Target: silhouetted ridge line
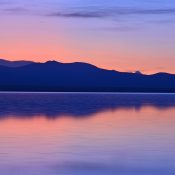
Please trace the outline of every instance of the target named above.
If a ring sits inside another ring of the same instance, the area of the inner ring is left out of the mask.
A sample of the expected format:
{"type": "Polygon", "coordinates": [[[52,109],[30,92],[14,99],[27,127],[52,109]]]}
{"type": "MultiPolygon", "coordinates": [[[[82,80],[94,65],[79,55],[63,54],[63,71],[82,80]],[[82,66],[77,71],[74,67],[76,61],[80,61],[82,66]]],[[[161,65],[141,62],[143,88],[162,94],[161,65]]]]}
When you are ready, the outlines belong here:
{"type": "Polygon", "coordinates": [[[33,63],[32,61],[18,60],[20,61],[11,61],[3,59],[0,59],[0,66],[11,67],[19,67],[27,65],[33,63]]]}
{"type": "Polygon", "coordinates": [[[102,69],[90,64],[81,62],[69,63],[62,63],[54,61],[48,61],[44,63],[37,63],[33,62],[29,64],[23,66],[15,67],[10,67],[0,66],[0,90],[3,91],[61,91],[80,92],[85,91],[89,92],[93,91],[98,92],[100,91],[105,92],[169,92],[175,92],[175,75],[166,73],[159,73],[151,75],[146,75],[139,73],[118,72],[113,70],[108,70],[102,69]]]}

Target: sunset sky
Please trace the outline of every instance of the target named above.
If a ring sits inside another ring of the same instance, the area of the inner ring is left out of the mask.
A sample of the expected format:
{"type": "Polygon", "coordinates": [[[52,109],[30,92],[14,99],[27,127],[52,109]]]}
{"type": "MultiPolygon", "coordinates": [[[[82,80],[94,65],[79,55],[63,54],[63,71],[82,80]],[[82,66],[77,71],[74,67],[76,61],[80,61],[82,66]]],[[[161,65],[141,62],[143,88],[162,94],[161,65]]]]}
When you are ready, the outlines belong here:
{"type": "Polygon", "coordinates": [[[78,61],[91,63],[104,68],[122,71],[135,71],[139,70],[145,73],[166,72],[175,73],[175,0],[0,0],[0,58],[12,60],[30,60],[43,62],[49,60],[56,60],[62,62],[71,62],[78,61]]]}

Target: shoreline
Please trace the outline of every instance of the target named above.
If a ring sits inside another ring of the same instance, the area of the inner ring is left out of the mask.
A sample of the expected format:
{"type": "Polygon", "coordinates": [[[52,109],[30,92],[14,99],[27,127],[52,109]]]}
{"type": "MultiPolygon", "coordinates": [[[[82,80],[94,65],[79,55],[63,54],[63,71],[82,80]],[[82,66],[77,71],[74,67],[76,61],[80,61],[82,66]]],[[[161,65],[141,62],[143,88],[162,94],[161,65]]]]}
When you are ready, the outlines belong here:
{"type": "Polygon", "coordinates": [[[174,94],[175,96],[175,92],[95,92],[97,91],[91,92],[86,92],[88,91],[80,92],[82,91],[78,92],[70,91],[71,92],[66,91],[64,92],[60,91],[62,92],[52,91],[0,91],[0,94],[6,94],[4,93],[8,94],[6,93],[13,94],[18,94],[16,93],[23,94],[21,93],[30,94],[122,94],[120,95],[124,94],[122,95],[129,94],[127,95],[132,94],[130,95],[135,94],[139,94],[137,95],[142,94],[163,94],[161,95],[166,94],[174,94]]]}

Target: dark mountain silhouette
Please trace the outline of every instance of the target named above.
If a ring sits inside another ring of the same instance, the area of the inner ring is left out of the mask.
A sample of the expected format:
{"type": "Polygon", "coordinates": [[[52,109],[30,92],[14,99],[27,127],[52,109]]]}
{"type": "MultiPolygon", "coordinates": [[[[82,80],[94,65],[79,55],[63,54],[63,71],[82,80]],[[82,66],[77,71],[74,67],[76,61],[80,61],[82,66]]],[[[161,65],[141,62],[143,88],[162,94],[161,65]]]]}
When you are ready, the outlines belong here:
{"type": "Polygon", "coordinates": [[[61,63],[54,61],[49,61],[45,63],[31,63],[24,66],[16,67],[12,67],[0,66],[0,90],[3,91],[103,91],[126,92],[175,92],[175,75],[166,73],[159,73],[152,75],[143,75],[145,74],[119,72],[112,70],[108,70],[102,69],[90,64],[78,62],[72,63],[61,63]]]}
{"type": "Polygon", "coordinates": [[[23,60],[17,61],[9,61],[4,59],[0,59],[0,64],[1,66],[12,67],[19,67],[27,65],[33,63],[32,61],[27,61],[23,60]]]}

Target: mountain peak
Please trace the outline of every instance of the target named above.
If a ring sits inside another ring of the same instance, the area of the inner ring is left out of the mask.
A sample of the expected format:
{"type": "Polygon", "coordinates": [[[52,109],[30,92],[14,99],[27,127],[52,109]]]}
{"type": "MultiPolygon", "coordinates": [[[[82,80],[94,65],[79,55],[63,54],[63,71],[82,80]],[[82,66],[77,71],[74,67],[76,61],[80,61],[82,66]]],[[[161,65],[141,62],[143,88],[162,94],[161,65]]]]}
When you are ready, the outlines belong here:
{"type": "Polygon", "coordinates": [[[59,64],[61,63],[55,60],[50,60],[45,62],[47,64],[59,64]]]}
{"type": "Polygon", "coordinates": [[[131,73],[113,71],[99,68],[91,64],[81,62],[67,63],[61,63],[54,60],[43,63],[35,63],[31,64],[22,61],[22,65],[30,64],[27,66],[21,66],[21,60],[17,67],[16,62],[0,60],[1,62],[10,64],[10,68],[6,66],[0,68],[0,90],[11,91],[17,90],[18,91],[97,91],[132,92],[175,92],[175,75],[165,74],[167,73],[161,73],[153,75],[144,75],[140,76],[136,75],[141,73],[139,71],[135,74],[131,73]],[[14,69],[12,65],[15,64],[16,68],[14,69]]]}
{"type": "Polygon", "coordinates": [[[140,71],[136,71],[135,74],[143,75],[142,74],[142,72],[140,71]]]}

